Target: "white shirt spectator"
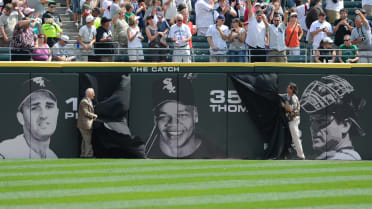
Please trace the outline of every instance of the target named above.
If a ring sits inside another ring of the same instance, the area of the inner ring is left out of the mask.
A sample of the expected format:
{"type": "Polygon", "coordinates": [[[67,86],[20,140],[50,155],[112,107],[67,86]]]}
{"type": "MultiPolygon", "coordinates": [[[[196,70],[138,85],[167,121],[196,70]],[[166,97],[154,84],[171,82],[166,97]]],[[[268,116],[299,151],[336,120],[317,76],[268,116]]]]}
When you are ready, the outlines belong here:
{"type": "Polygon", "coordinates": [[[361,50],[372,50],[371,35],[371,29],[368,23],[367,24],[363,24],[361,28],[354,27],[354,28],[351,33],[351,41],[354,41],[360,38],[360,37],[364,37],[365,40],[357,44],[358,49],[361,50]]]}
{"type": "Polygon", "coordinates": [[[217,17],[214,12],[214,8],[212,8],[210,4],[209,4],[204,0],[198,0],[196,4],[195,5],[196,23],[198,29],[200,28],[207,27],[207,28],[211,25],[213,25],[215,20],[217,17]]]}
{"type": "Polygon", "coordinates": [[[57,42],[52,48],[52,54],[53,60],[56,60],[58,56],[59,57],[63,57],[61,58],[72,60],[77,58],[74,56],[70,56],[71,53],[70,52],[67,48],[72,47],[67,45],[63,46],[59,44],[61,43],[57,42]]]}
{"type": "MultiPolygon", "coordinates": [[[[131,41],[128,40],[128,48],[142,48],[142,40],[140,39],[141,35],[142,37],[141,32],[137,33],[136,37],[131,41]]],[[[131,35],[131,36],[135,36],[133,35],[136,34],[137,31],[141,31],[140,30],[139,27],[134,27],[136,28],[129,27],[131,35]]]]}
{"type": "MultiPolygon", "coordinates": [[[[206,36],[212,38],[212,41],[215,47],[216,47],[220,50],[216,51],[211,48],[210,49],[210,54],[226,54],[227,50],[227,46],[226,41],[222,38],[220,33],[216,28],[216,24],[209,26],[206,36]]],[[[223,33],[227,36],[229,36],[229,29],[226,25],[222,25],[220,28],[223,33]]]]}
{"type": "MultiPolygon", "coordinates": [[[[327,28],[329,32],[333,33],[332,26],[326,21],[325,21],[322,23],[319,22],[319,20],[312,22],[310,29],[310,33],[314,32],[315,31],[320,29],[327,28]]],[[[316,49],[318,48],[321,41],[322,40],[326,37],[327,37],[327,33],[322,31],[323,32],[320,32],[313,37],[313,48],[316,49]]]]}
{"type": "MultiPolygon", "coordinates": [[[[3,13],[0,17],[0,27],[4,27],[4,31],[8,38],[10,39],[12,36],[13,29],[12,31],[10,27],[9,28],[9,24],[8,20],[9,16],[8,16],[3,13]]],[[[0,38],[3,38],[3,36],[0,32],[0,38]]]]}
{"type": "Polygon", "coordinates": [[[285,42],[285,35],[286,27],[284,23],[280,23],[277,28],[274,24],[270,24],[269,27],[269,45],[270,49],[273,49],[279,51],[283,51],[286,49],[285,42]]]}
{"type": "Polygon", "coordinates": [[[338,12],[342,9],[344,8],[344,1],[342,0],[338,0],[337,3],[334,3],[333,0],[326,0],[326,10],[338,11],[338,12]]]}
{"type": "Polygon", "coordinates": [[[257,48],[255,47],[265,48],[266,36],[266,28],[264,22],[262,21],[259,23],[258,23],[255,15],[252,15],[250,19],[248,21],[248,28],[245,43],[251,47],[257,48]]]}
{"type": "Polygon", "coordinates": [[[296,7],[298,18],[299,23],[303,30],[307,31],[308,29],[306,23],[306,16],[307,12],[310,8],[309,3],[308,3],[301,5],[297,7],[296,7]]]}
{"type": "Polygon", "coordinates": [[[366,5],[372,5],[372,0],[362,0],[362,7],[364,7],[366,5]]]}
{"type": "MultiPolygon", "coordinates": [[[[79,36],[81,36],[81,41],[85,43],[90,43],[96,35],[97,34],[95,26],[93,24],[89,29],[85,24],[84,26],[80,28],[79,32],[79,36]]],[[[83,48],[81,45],[80,48],[83,48]]]]}
{"type": "Polygon", "coordinates": [[[174,46],[178,47],[182,47],[187,46],[189,42],[183,42],[182,39],[186,39],[192,36],[190,29],[187,25],[183,24],[182,23],[181,27],[177,26],[177,24],[175,24],[171,26],[169,34],[169,38],[173,38],[172,39],[178,40],[178,44],[175,42],[174,41],[174,46]]]}
{"type": "Polygon", "coordinates": [[[104,9],[103,17],[105,17],[109,19],[112,19],[110,18],[111,16],[109,7],[111,7],[112,1],[110,0],[104,0],[102,6],[105,10],[104,9]]]}
{"type": "Polygon", "coordinates": [[[176,17],[177,13],[177,9],[175,0],[162,0],[162,2],[163,6],[166,2],[170,1],[170,3],[165,11],[165,12],[164,16],[166,20],[169,20],[175,17],[176,17]]]}

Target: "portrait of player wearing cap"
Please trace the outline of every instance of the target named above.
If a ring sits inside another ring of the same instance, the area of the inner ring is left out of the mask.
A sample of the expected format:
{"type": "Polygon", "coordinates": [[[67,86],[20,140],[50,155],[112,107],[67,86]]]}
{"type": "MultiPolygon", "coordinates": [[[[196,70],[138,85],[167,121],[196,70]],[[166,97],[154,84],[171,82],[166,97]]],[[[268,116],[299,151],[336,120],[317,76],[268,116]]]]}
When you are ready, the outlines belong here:
{"type": "Polygon", "coordinates": [[[181,77],[165,77],[154,82],[152,90],[154,119],[154,126],[146,145],[146,155],[149,157],[158,157],[163,156],[171,158],[212,158],[222,154],[214,144],[196,133],[196,127],[199,121],[199,117],[198,110],[195,104],[193,91],[191,82],[189,79],[181,77]]]}
{"type": "Polygon", "coordinates": [[[351,136],[365,136],[365,132],[360,126],[357,120],[360,111],[365,107],[366,103],[365,99],[355,95],[355,89],[348,81],[336,75],[331,75],[323,77],[319,80],[312,81],[306,88],[302,94],[300,102],[304,111],[310,115],[310,130],[312,137],[312,146],[316,154],[315,154],[314,158],[319,160],[323,159],[330,160],[361,160],[361,157],[357,151],[353,148],[351,136]]]}
{"type": "Polygon", "coordinates": [[[56,129],[59,110],[57,104],[57,98],[51,90],[51,82],[42,77],[35,77],[23,83],[20,103],[16,115],[18,122],[23,128],[23,134],[21,134],[12,139],[3,140],[0,144],[0,158],[57,158],[57,155],[49,148],[50,140],[56,129]]]}

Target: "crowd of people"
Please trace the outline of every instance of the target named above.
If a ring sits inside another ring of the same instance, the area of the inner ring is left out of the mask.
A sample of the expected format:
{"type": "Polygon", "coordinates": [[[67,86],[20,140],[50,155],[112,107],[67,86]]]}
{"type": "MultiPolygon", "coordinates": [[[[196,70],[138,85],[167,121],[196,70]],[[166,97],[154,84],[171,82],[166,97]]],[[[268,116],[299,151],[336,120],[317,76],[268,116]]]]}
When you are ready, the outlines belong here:
{"type": "Polygon", "coordinates": [[[301,41],[313,49],[314,62],[358,62],[367,63],[372,62],[372,57],[368,58],[372,50],[371,29],[372,23],[366,17],[372,15],[372,0],[362,0],[363,9],[355,10],[355,19],[349,19],[343,0],[327,0],[324,12],[322,0],[266,0],[247,1],[243,0],[74,0],[66,0],[66,14],[72,13],[75,27],[78,31],[77,49],[79,53],[71,53],[68,36],[63,32],[63,22],[56,9],[56,2],[48,0],[3,0],[0,20],[0,47],[11,47],[12,60],[63,61],[114,61],[115,55],[128,55],[129,62],[144,61],[146,56],[152,61],[157,62],[169,61],[170,53],[173,62],[192,62],[192,35],[205,36],[210,47],[209,52],[211,62],[287,62],[287,56],[301,56],[301,41]],[[144,51],[144,41],[148,42],[144,51]]]}

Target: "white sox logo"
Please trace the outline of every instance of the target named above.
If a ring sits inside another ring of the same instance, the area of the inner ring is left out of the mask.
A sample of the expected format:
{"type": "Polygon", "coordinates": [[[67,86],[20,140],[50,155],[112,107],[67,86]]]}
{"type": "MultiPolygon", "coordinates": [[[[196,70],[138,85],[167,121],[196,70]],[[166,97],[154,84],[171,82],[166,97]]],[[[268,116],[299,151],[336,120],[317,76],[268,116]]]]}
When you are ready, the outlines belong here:
{"type": "Polygon", "coordinates": [[[165,78],[163,81],[164,87],[163,85],[163,89],[167,89],[169,92],[170,93],[176,93],[175,89],[177,88],[173,85],[172,80],[172,78],[165,78]]]}
{"type": "Polygon", "coordinates": [[[36,78],[32,78],[32,81],[37,84],[41,87],[45,87],[45,80],[41,77],[34,77],[36,78]]]}

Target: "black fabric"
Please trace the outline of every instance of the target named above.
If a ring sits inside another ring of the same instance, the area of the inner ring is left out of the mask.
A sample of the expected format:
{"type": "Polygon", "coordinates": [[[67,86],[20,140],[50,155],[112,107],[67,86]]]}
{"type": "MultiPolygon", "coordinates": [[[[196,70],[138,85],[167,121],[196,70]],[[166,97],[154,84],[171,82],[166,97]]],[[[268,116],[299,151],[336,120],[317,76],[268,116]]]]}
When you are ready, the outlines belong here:
{"type": "Polygon", "coordinates": [[[251,74],[232,74],[231,77],[241,99],[248,110],[248,113],[252,120],[256,125],[262,136],[264,143],[268,143],[268,147],[265,151],[263,158],[266,159],[283,159],[288,153],[288,149],[290,148],[291,140],[291,136],[289,131],[288,122],[285,116],[285,112],[281,105],[281,98],[278,94],[278,79],[277,74],[272,73],[270,74],[261,74],[253,73],[251,74]]]}
{"type": "Polygon", "coordinates": [[[12,49],[11,52],[11,61],[31,61],[31,53],[32,53],[31,49],[12,49]]]}
{"type": "Polygon", "coordinates": [[[326,49],[322,46],[321,46],[317,49],[321,49],[319,51],[320,54],[319,59],[322,63],[326,62],[324,63],[328,63],[328,60],[332,60],[333,57],[331,56],[333,51],[332,49],[330,50],[324,50],[326,49]]]}
{"type": "Polygon", "coordinates": [[[254,62],[266,62],[266,50],[265,52],[264,48],[256,47],[257,48],[253,47],[250,47],[251,51],[251,60],[252,64],[254,62]]]}
{"type": "Polygon", "coordinates": [[[108,29],[107,31],[104,27],[101,26],[97,29],[97,33],[96,38],[97,42],[95,44],[95,48],[104,48],[106,49],[95,49],[95,54],[114,54],[114,51],[106,48],[115,48],[114,47],[113,43],[108,42],[100,42],[100,41],[104,36],[105,32],[106,34],[110,31],[108,29]]]}
{"type": "MultiPolygon", "coordinates": [[[[335,34],[335,39],[334,41],[335,45],[339,46],[344,43],[344,37],[346,34],[351,35],[351,31],[349,31],[347,27],[343,25],[340,25],[339,28],[335,34]]],[[[347,21],[350,26],[354,26],[353,21],[349,19],[347,21]]],[[[335,21],[334,25],[336,26],[342,19],[339,19],[335,21]]]]}
{"type": "Polygon", "coordinates": [[[310,30],[311,25],[314,21],[318,20],[318,17],[320,13],[324,13],[324,11],[321,6],[321,4],[318,4],[311,8],[310,9],[306,16],[306,20],[305,20],[307,28],[310,30]]]}
{"type": "Polygon", "coordinates": [[[144,158],[144,142],[139,137],[131,136],[127,122],[127,117],[130,106],[130,76],[114,74],[97,73],[95,74],[80,74],[80,97],[83,97],[85,89],[92,88],[96,91],[96,96],[93,102],[95,104],[95,112],[98,116],[98,119],[94,122],[93,127],[92,141],[95,157],[102,158],[144,158]],[[117,122],[119,125],[112,129],[107,128],[104,123],[113,123],[117,122]],[[117,85],[112,85],[113,83],[117,83],[117,85]],[[127,133],[123,133],[123,129],[127,133]],[[111,85],[105,85],[109,83],[111,85]]]}

